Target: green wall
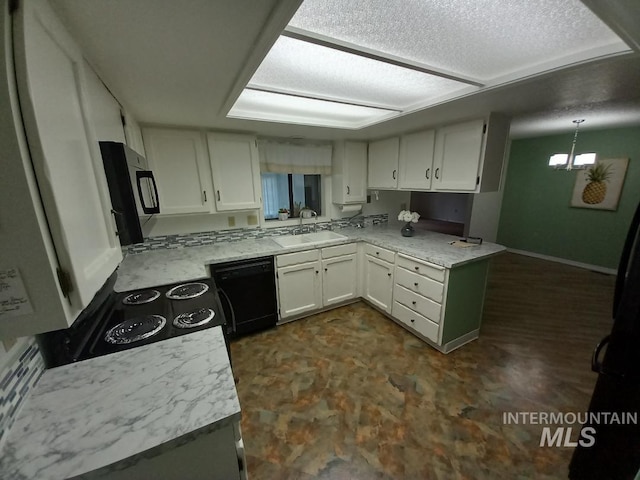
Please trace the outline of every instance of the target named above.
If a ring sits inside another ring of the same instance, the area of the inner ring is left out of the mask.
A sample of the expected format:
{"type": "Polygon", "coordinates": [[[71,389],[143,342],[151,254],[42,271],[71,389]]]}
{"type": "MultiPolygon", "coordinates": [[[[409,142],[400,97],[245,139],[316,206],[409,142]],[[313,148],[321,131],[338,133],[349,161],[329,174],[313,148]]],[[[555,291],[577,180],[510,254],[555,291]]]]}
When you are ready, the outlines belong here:
{"type": "Polygon", "coordinates": [[[573,133],[545,137],[516,140],[512,142],[499,227],[497,242],[508,247],[608,268],[616,268],[629,224],[640,199],[640,127],[593,131],[581,131],[577,140],[576,153],[595,151],[599,158],[630,158],[617,211],[594,210],[569,207],[576,176],[585,174],[580,170],[567,171],[551,169],[547,165],[549,156],[554,153],[566,153],[570,150],[573,133]]]}

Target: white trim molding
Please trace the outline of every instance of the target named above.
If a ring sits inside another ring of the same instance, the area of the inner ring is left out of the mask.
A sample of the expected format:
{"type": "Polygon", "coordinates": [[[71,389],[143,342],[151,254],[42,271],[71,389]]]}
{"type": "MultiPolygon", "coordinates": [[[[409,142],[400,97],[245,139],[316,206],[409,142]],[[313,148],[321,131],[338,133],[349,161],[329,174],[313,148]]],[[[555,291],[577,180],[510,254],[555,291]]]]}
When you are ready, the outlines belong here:
{"type": "Polygon", "coordinates": [[[558,257],[551,256],[528,251],[510,248],[507,248],[507,251],[513,253],[532,257],[564,264],[597,272],[610,275],[617,275],[617,270],[596,265],[588,264],[558,257]]]}

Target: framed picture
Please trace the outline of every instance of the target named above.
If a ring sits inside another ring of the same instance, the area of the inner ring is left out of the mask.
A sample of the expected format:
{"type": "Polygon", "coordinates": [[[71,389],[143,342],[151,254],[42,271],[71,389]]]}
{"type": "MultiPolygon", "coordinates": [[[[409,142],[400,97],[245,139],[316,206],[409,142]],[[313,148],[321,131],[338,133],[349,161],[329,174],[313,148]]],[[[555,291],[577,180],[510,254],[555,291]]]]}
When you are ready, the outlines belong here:
{"type": "Polygon", "coordinates": [[[606,159],[598,160],[596,164],[585,170],[581,170],[577,174],[571,201],[571,207],[607,210],[616,210],[617,208],[629,160],[628,158],[620,158],[618,159],[606,159]]]}

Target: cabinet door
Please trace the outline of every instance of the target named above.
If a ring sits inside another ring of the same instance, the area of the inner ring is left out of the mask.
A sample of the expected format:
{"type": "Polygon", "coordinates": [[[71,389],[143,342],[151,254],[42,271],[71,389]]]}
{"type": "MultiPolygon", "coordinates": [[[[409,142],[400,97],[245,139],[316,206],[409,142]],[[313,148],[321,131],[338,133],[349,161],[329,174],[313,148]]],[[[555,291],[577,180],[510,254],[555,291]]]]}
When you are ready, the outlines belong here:
{"type": "Polygon", "coordinates": [[[367,178],[367,145],[363,142],[345,142],[345,197],[348,203],[355,203],[366,202],[367,178]]]}
{"type": "Polygon", "coordinates": [[[41,197],[60,267],[70,275],[71,288],[66,294],[71,305],[69,322],[73,321],[78,312],[87,305],[115,269],[122,258],[120,246],[115,234],[115,225],[111,213],[111,204],[100,152],[92,124],[86,87],[85,68],[81,51],[54,14],[47,2],[19,2],[15,41],[16,74],[20,101],[29,147],[41,197]]]}
{"type": "Polygon", "coordinates": [[[435,146],[433,187],[437,190],[464,191],[476,191],[482,148],[484,124],[484,120],[479,120],[445,127],[437,131],[435,146]]]}
{"type": "Polygon", "coordinates": [[[405,135],[401,138],[399,164],[399,178],[398,185],[400,189],[411,190],[430,190],[433,176],[433,160],[435,137],[435,131],[431,130],[405,135]]]}
{"type": "Polygon", "coordinates": [[[365,255],[364,276],[364,287],[363,291],[364,297],[387,313],[391,313],[392,303],[393,277],[393,265],[382,260],[365,255]]]}
{"type": "Polygon", "coordinates": [[[287,267],[279,268],[277,272],[280,312],[280,318],[284,319],[302,314],[302,313],[317,310],[322,307],[322,278],[320,274],[321,265],[320,261],[316,261],[287,267]]]}
{"type": "Polygon", "coordinates": [[[211,186],[207,152],[202,133],[191,131],[156,129],[143,129],[143,135],[149,166],[154,173],[156,179],[160,201],[160,214],[208,213],[212,211],[211,186]]]}
{"type": "Polygon", "coordinates": [[[398,170],[399,138],[397,137],[369,143],[368,162],[368,188],[373,189],[377,188],[382,189],[396,189],[398,184],[398,170]]]}
{"type": "Polygon", "coordinates": [[[322,261],[323,271],[323,306],[327,306],[345,301],[357,297],[357,269],[356,254],[342,256],[328,259],[322,261]]]}
{"type": "Polygon", "coordinates": [[[260,208],[260,200],[261,192],[259,163],[255,137],[249,136],[225,134],[207,134],[208,143],[216,202],[217,211],[252,209],[260,208]]]}

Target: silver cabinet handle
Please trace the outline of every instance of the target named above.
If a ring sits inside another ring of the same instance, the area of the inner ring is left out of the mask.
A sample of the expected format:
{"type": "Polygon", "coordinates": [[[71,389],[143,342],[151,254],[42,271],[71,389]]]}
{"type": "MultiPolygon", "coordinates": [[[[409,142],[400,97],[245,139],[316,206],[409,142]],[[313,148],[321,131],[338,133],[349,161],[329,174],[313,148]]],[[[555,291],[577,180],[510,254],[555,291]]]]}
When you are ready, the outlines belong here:
{"type": "Polygon", "coordinates": [[[392,176],[395,181],[396,178],[396,172],[398,171],[394,169],[392,173],[392,176]]]}
{"type": "Polygon", "coordinates": [[[436,168],[435,173],[435,178],[438,179],[439,179],[439,172],[440,168],[436,168]]]}
{"type": "Polygon", "coordinates": [[[347,188],[346,186],[347,190],[347,194],[350,194],[350,188],[347,184],[347,188]]]}
{"type": "Polygon", "coordinates": [[[430,168],[429,167],[426,171],[425,177],[427,178],[425,179],[429,179],[430,168]]]}
{"type": "Polygon", "coordinates": [[[220,201],[220,192],[221,191],[217,190],[217,200],[220,201]]]}
{"type": "Polygon", "coordinates": [[[205,202],[207,202],[207,196],[206,191],[203,191],[204,201],[205,202]]]}

